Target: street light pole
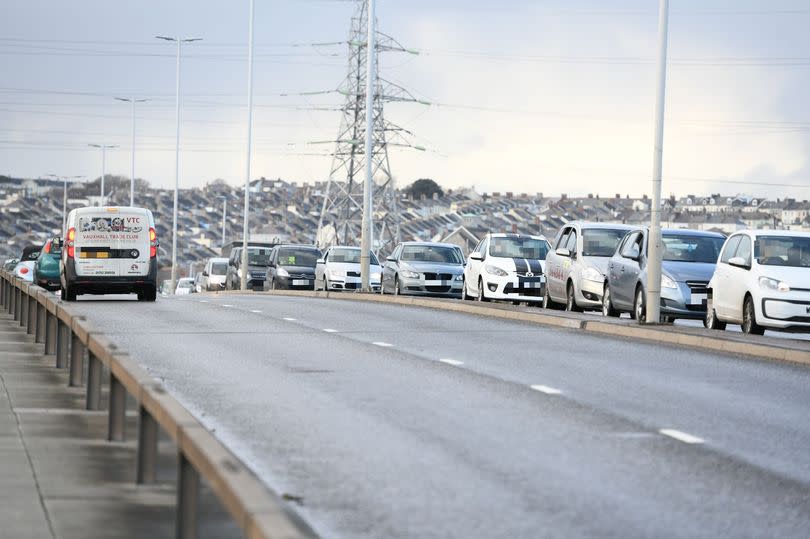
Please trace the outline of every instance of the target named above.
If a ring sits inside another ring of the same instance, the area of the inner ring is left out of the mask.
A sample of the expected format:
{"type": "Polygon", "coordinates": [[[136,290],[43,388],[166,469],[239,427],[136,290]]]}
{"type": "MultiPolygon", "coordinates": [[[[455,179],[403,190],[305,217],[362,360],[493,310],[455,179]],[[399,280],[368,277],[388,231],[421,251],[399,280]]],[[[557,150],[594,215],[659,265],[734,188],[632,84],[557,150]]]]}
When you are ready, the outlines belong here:
{"type": "Polygon", "coordinates": [[[247,289],[248,267],[247,263],[248,259],[249,209],[249,190],[251,171],[252,129],[253,85],[253,61],[254,27],[254,0],[249,0],[249,24],[248,47],[248,105],[246,170],[244,200],[243,230],[241,270],[240,287],[243,291],[247,289]]]}
{"type": "Polygon", "coordinates": [[[136,99],[135,97],[127,98],[115,97],[116,100],[131,103],[131,112],[132,116],[131,127],[131,169],[130,192],[130,206],[134,206],[134,194],[135,172],[135,137],[136,131],[135,127],[136,121],[135,107],[136,103],[143,103],[149,101],[149,99],[136,99]]]}
{"type": "Polygon", "coordinates": [[[366,175],[363,194],[364,198],[361,237],[361,287],[364,292],[370,292],[370,254],[373,243],[372,207],[373,193],[373,166],[374,96],[376,84],[375,77],[376,71],[375,67],[376,41],[376,5],[375,0],[368,0],[367,72],[366,77],[366,122],[365,145],[366,175]]]}
{"type": "Polygon", "coordinates": [[[223,209],[222,230],[222,234],[221,247],[225,247],[226,231],[227,207],[227,197],[222,197],[223,201],[223,209]]]}
{"type": "Polygon", "coordinates": [[[164,36],[156,36],[156,38],[166,41],[176,42],[177,46],[176,51],[176,149],[175,184],[173,201],[172,248],[171,278],[170,283],[172,291],[176,287],[177,277],[177,227],[179,184],[180,150],[180,113],[181,51],[182,43],[188,43],[201,40],[203,38],[180,38],[164,36]]]}
{"type": "Polygon", "coordinates": [[[118,145],[94,144],[88,144],[88,146],[101,149],[102,151],[102,166],[100,186],[100,200],[99,205],[102,206],[104,205],[104,200],[105,192],[104,185],[106,173],[106,150],[111,149],[118,148],[118,145]]]}
{"type": "Polygon", "coordinates": [[[661,217],[661,195],[665,106],[666,88],[666,72],[668,33],[668,0],[660,0],[659,17],[658,84],[655,114],[656,118],[651,210],[651,221],[648,242],[648,251],[646,313],[646,324],[659,324],[660,318],[661,275],[662,260],[661,217]]]}

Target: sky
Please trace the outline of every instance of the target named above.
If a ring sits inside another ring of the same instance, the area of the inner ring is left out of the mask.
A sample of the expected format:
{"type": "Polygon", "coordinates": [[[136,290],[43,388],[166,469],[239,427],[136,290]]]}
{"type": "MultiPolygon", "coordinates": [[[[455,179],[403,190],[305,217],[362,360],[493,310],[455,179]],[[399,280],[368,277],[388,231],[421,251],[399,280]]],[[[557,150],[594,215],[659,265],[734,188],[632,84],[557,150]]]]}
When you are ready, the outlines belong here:
{"type": "MultiPolygon", "coordinates": [[[[477,191],[582,195],[650,194],[653,164],[658,8],[657,0],[377,0],[378,29],[420,54],[384,53],[380,59],[380,74],[427,103],[386,104],[385,117],[414,133],[413,142],[427,151],[392,147],[389,159],[396,184],[402,187],[420,178],[432,178],[447,188],[474,187],[477,191]]],[[[248,0],[72,0],[4,0],[0,10],[0,173],[18,177],[45,177],[50,174],[96,178],[101,174],[101,154],[87,144],[119,145],[107,153],[107,173],[130,176],[130,107],[114,96],[150,99],[137,107],[136,176],[162,188],[175,185],[175,47],[154,35],[203,38],[182,48],[180,187],[199,187],[219,177],[234,185],[244,184],[246,167],[248,0]]],[[[810,31],[810,7],[806,0],[670,0],[663,194],[747,194],[755,196],[810,198],[810,31]]],[[[252,176],[311,183],[329,178],[331,144],[339,131],[341,94],[299,94],[337,89],[346,75],[350,19],[358,4],[351,0],[256,0],[252,176]]]]}

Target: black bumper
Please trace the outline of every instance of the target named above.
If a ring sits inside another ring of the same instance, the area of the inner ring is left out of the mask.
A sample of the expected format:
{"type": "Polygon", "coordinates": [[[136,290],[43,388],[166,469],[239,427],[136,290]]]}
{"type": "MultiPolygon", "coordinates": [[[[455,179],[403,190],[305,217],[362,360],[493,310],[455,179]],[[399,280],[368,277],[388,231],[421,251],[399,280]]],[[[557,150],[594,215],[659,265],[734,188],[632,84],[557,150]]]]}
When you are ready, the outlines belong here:
{"type": "Polygon", "coordinates": [[[64,263],[61,283],[63,287],[72,287],[77,294],[98,294],[135,293],[149,289],[157,289],[157,259],[150,260],[148,275],[142,276],[76,276],[75,263],[71,258],[64,263]]]}

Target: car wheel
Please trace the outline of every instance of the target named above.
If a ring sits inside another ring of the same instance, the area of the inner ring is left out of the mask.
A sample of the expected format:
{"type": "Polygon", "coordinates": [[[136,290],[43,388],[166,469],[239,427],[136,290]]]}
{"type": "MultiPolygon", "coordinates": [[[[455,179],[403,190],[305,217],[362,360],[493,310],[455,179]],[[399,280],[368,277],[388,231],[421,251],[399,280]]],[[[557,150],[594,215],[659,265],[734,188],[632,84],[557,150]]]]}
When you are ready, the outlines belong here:
{"type": "Polygon", "coordinates": [[[329,291],[331,287],[326,277],[324,277],[323,282],[323,290],[325,291],[329,291]]]}
{"type": "Polygon", "coordinates": [[[603,316],[608,317],[619,317],[620,313],[615,309],[612,303],[612,298],[610,294],[610,286],[606,283],[604,288],[602,302],[602,312],[603,316]]]}
{"type": "Polygon", "coordinates": [[[639,286],[636,291],[633,313],[633,318],[642,324],[646,322],[646,310],[644,294],[643,288],[639,286]]]}
{"type": "Polygon", "coordinates": [[[543,299],[541,304],[544,309],[554,310],[559,309],[557,305],[550,297],[548,286],[547,282],[544,292],[543,299]]]}
{"type": "Polygon", "coordinates": [[[60,292],[60,299],[64,301],[66,300],[66,291],[65,287],[61,287],[60,292]]]}
{"type": "Polygon", "coordinates": [[[71,302],[76,301],[77,297],[77,292],[75,286],[68,285],[66,288],[68,289],[65,292],[65,300],[69,302],[71,302]]]}
{"type": "Polygon", "coordinates": [[[569,282],[567,288],[566,301],[565,310],[571,312],[581,312],[582,309],[576,304],[575,295],[575,290],[572,282],[569,282]]]}
{"type": "Polygon", "coordinates": [[[741,327],[743,332],[747,334],[758,335],[764,335],[764,328],[757,323],[754,303],[751,296],[747,295],[744,302],[743,311],[743,323],[741,327]]]}
{"type": "Polygon", "coordinates": [[[473,300],[474,298],[468,294],[466,280],[462,280],[462,299],[466,301],[469,300],[473,300]]]}
{"type": "Polygon", "coordinates": [[[488,302],[489,300],[485,295],[485,288],[482,279],[479,279],[478,283],[477,292],[477,298],[476,296],[477,301],[482,302],[488,302]]]}
{"type": "Polygon", "coordinates": [[[394,280],[395,280],[395,284],[394,295],[396,296],[400,296],[401,294],[400,282],[399,281],[398,276],[395,275],[394,280]]]}
{"type": "Polygon", "coordinates": [[[707,301],[707,311],[703,321],[705,327],[709,329],[716,330],[726,330],[726,323],[718,320],[715,309],[713,307],[713,301],[711,297],[707,301]]]}

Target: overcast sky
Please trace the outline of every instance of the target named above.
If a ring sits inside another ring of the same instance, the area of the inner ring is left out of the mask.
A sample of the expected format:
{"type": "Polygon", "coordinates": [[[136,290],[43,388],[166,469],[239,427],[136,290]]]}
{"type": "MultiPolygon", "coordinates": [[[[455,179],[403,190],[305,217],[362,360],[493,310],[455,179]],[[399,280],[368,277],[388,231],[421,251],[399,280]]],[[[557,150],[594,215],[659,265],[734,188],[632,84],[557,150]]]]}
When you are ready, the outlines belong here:
{"type": "MultiPolygon", "coordinates": [[[[648,193],[652,169],[657,7],[656,0],[378,0],[379,28],[421,54],[385,54],[381,59],[382,74],[431,104],[391,104],[386,117],[415,133],[414,141],[429,151],[391,150],[391,166],[399,186],[427,176],[448,187],[474,186],[477,190],[582,194],[648,193]]],[[[98,177],[102,156],[87,143],[119,144],[108,156],[108,173],[130,175],[130,109],[112,96],[135,96],[152,100],[139,108],[137,176],[163,187],[174,185],[174,45],[153,39],[156,34],[205,38],[185,48],[182,78],[181,186],[199,186],[220,177],[235,185],[245,181],[247,0],[143,0],[135,3],[116,0],[4,0],[0,5],[0,173],[34,178],[50,173],[98,177]]],[[[664,194],[720,192],[810,198],[810,118],[807,95],[810,79],[810,10],[807,0],[671,0],[670,55],[664,161],[664,194]]],[[[341,95],[280,96],[337,88],[347,71],[347,45],[311,46],[346,39],[356,2],[336,0],[256,0],[256,56],[253,175],[303,182],[327,179],[331,160],[329,145],[307,143],[335,139],[341,116],[331,108],[341,103],[341,95]]]]}

